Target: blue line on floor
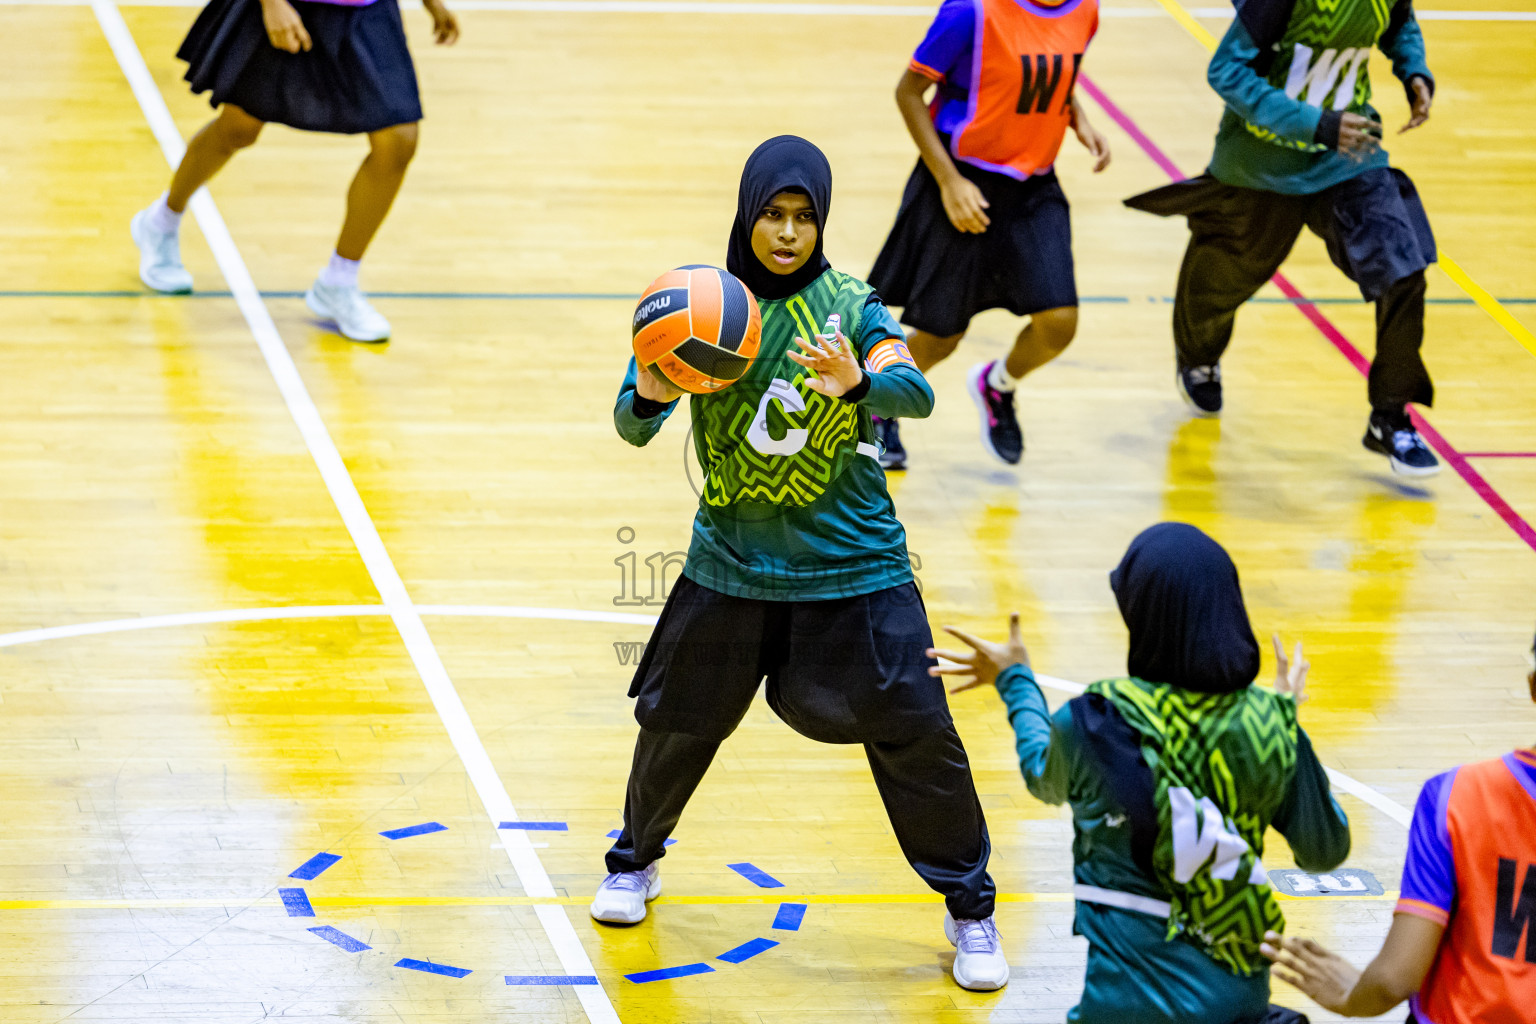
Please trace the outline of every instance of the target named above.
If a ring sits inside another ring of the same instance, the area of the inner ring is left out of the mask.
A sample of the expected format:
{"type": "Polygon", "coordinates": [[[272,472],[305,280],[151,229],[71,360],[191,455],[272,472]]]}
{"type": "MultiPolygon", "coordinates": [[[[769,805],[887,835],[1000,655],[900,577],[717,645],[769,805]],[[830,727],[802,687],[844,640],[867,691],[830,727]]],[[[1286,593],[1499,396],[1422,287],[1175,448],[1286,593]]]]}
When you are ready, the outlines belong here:
{"type": "Polygon", "coordinates": [[[531,986],[557,986],[598,985],[598,979],[594,976],[510,976],[505,976],[506,985],[531,986]]]}
{"type": "Polygon", "coordinates": [[[371,949],[371,946],[330,926],[308,928],[308,930],[323,939],[347,951],[353,953],[371,949]]]}
{"type": "Polygon", "coordinates": [[[428,834],[447,830],[447,826],[434,821],[416,825],[381,831],[380,835],[391,840],[397,840],[424,834],[428,834]]]}
{"type": "Polygon", "coordinates": [[[775,888],[784,887],[782,883],[750,863],[743,862],[726,865],[759,887],[768,888],[775,888]]]}
{"type": "Polygon", "coordinates": [[[322,852],[316,854],[288,876],[291,878],[305,880],[313,880],[330,867],[342,859],[339,855],[335,855],[327,852],[322,852]]]}
{"type": "Polygon", "coordinates": [[[771,928],[778,930],[798,931],[807,910],[807,904],[783,903],[780,907],[771,928]]]}
{"type": "Polygon", "coordinates": [[[288,916],[293,917],[316,917],[304,888],[279,888],[278,892],[288,916]]]}
{"type": "Polygon", "coordinates": [[[567,831],[568,827],[566,822],[510,821],[499,822],[498,828],[508,830],[549,831],[567,831]]]}
{"type": "Polygon", "coordinates": [[[639,984],[706,973],[713,973],[715,969],[704,962],[624,975],[627,979],[634,983],[639,984]]]}
{"type": "Polygon", "coordinates": [[[717,960],[735,964],[741,963],[780,944],[778,941],[760,938],[755,938],[716,957],[717,960]]]}
{"type": "Polygon", "coordinates": [[[460,979],[470,974],[472,970],[408,958],[402,958],[393,966],[460,979]]]}

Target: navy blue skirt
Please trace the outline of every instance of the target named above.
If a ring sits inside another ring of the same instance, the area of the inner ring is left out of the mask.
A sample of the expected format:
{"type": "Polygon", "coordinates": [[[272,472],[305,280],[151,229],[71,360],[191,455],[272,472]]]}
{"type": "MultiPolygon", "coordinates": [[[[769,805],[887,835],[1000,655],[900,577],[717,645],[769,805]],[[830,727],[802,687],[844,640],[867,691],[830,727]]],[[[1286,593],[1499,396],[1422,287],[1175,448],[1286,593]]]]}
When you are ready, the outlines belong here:
{"type": "Polygon", "coordinates": [[[1021,180],[956,161],[958,171],[978,186],[989,203],[989,227],[980,235],[960,232],[948,220],[937,181],[920,159],[908,182],[894,226],[867,279],[887,305],[902,307],[902,323],[943,338],[964,332],[973,316],[984,309],[1003,308],[1019,316],[1077,304],[1069,206],[1053,171],[1021,180]]]}
{"type": "Polygon", "coordinates": [[[364,133],[421,120],[422,114],[416,76],[396,0],[380,0],[361,7],[291,0],[312,40],[312,50],[292,55],[271,45],[266,33],[259,0],[213,0],[200,13],[176,56],[189,64],[185,77],[195,93],[210,92],[210,105],[234,104],[262,122],[273,122],[304,130],[344,134],[364,133]]]}

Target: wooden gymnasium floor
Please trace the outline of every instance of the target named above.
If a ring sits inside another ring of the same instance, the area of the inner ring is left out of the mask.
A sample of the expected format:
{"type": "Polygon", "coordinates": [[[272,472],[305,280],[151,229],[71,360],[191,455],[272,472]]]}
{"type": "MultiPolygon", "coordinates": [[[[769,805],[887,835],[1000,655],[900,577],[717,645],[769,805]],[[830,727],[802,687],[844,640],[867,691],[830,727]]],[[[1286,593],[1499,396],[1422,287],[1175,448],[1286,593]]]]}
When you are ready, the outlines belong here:
{"type": "MultiPolygon", "coordinates": [[[[181,137],[208,118],[172,57],[194,8],[7,1],[0,11],[3,104],[0,342],[0,1017],[7,1021],[525,1021],[1060,1021],[1080,989],[1084,948],[1070,933],[1068,819],[1025,795],[997,699],[979,691],[953,701],[990,818],[1012,983],[1003,994],[970,995],[950,983],[938,904],[900,859],[858,750],[813,746],[757,707],[725,749],[678,830],[652,920],[630,931],[597,928],[584,913],[619,814],[633,732],[624,666],[655,608],[619,605],[622,565],[685,547],[694,496],[683,470],[684,423],[637,451],[614,437],[608,414],[627,348],[628,298],[664,267],[720,259],[742,159],[765,136],[801,132],[827,149],[837,177],[827,251],[843,269],[867,271],[914,157],[890,91],[925,23],[920,8],[658,5],[459,3],[465,37],[453,51],[430,47],[421,10],[407,11],[428,112],[419,159],[364,271],[397,333],[389,347],[354,346],[318,328],[297,298],[329,251],[360,142],[273,129],[214,183],[238,305],[201,229],[184,232],[196,297],[143,295],[125,226],[164,185],[168,168],[145,114],[166,105],[181,137]],[[780,944],[736,965],[715,958],[759,936],[780,944]],[[647,983],[625,975],[702,963],[714,971],[647,983]],[[310,881],[288,877],[322,850],[342,858],[310,881]],[[587,975],[601,985],[509,985],[505,979],[587,975]],[[461,978],[398,966],[402,958],[471,970],[461,978]],[[565,823],[564,831],[497,830],[510,819],[565,823]],[[775,927],[784,903],[808,907],[797,931],[775,927]],[[742,862],[783,883],[763,889],[726,865],[742,862]],[[379,833],[431,822],[447,828],[392,841],[379,833]]],[[[1192,520],[1227,544],[1242,569],[1256,629],[1307,642],[1317,697],[1302,713],[1354,823],[1352,867],[1374,873],[1386,895],[1286,901],[1292,926],[1364,958],[1386,931],[1416,788],[1431,773],[1536,739],[1521,660],[1536,622],[1536,341],[1533,21],[1528,0],[1436,0],[1423,25],[1441,87],[1431,122],[1390,146],[1420,186],[1445,253],[1502,304],[1508,330],[1439,270],[1430,272],[1429,357],[1441,394],[1430,419],[1459,456],[1428,486],[1404,487],[1362,448],[1364,382],[1329,337],[1371,351],[1372,314],[1307,237],[1284,273],[1316,305],[1306,316],[1271,286],[1242,314],[1221,423],[1190,421],[1173,392],[1168,317],[1184,227],[1126,211],[1118,200],[1166,180],[1164,164],[1200,169],[1218,116],[1199,35],[1226,23],[1137,0],[1114,0],[1084,70],[1125,120],[1089,103],[1117,158],[1099,178],[1070,140],[1059,166],[1074,207],[1083,316],[1078,342],[1022,392],[1030,452],[1019,472],[987,461],[961,384],[969,363],[1002,352],[1014,322],[985,314],[959,356],[936,370],[937,414],[906,431],[914,468],[892,482],[934,621],[992,631],[1017,606],[1042,671],[1078,683],[1122,670],[1124,637],[1105,578],[1133,533],[1160,518],[1192,520]]],[[[1390,128],[1407,112],[1380,56],[1372,67],[1390,128]]],[[[1289,864],[1277,836],[1265,861],[1289,864]]]]}

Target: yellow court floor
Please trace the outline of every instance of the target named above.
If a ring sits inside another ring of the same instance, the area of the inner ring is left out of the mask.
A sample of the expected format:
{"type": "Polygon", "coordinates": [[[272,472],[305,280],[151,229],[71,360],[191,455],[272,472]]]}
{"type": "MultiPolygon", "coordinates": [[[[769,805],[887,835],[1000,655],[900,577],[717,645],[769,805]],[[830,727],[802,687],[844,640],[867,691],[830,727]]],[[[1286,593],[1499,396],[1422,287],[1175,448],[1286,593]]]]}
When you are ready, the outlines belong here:
{"type": "MultiPolygon", "coordinates": [[[[826,251],[839,268],[867,272],[914,159],[891,92],[932,10],[892,5],[565,0],[461,2],[461,44],[434,49],[421,10],[406,9],[427,108],[419,157],[363,272],[396,334],[388,346],[353,346],[315,324],[298,297],[329,253],[361,141],[271,129],[221,175],[182,238],[197,294],[153,297],[139,286],[127,220],[166,186],[166,154],[210,116],[173,57],[195,7],[0,0],[0,183],[0,755],[0,1021],[608,1022],[1061,1021],[1078,996],[1086,949],[1071,933],[1070,819],[1024,792],[998,699],[979,690],[952,699],[989,818],[1012,983],[1001,994],[967,994],[950,982],[940,905],[902,861],[859,750],[813,745],[755,706],[695,797],[664,863],[666,893],[636,929],[597,927],[584,912],[620,811],[635,727],[624,691],[695,507],[680,420],[639,451],[610,426],[633,296],[663,268],[722,259],[742,160],[762,138],[794,131],[826,149],[837,177],[826,251]],[[643,973],[693,965],[711,969],[650,982],[643,973]]],[[[1439,84],[1432,120],[1388,145],[1419,186],[1450,268],[1499,301],[1476,302],[1442,270],[1431,270],[1427,349],[1447,470],[1425,486],[1404,486],[1362,447],[1364,382],[1339,345],[1371,354],[1373,314],[1308,236],[1284,269],[1306,306],[1272,285],[1241,313],[1221,421],[1190,421],[1175,394],[1168,314],[1185,228],[1126,210],[1119,200],[1204,165],[1221,106],[1205,84],[1203,34],[1224,31],[1222,11],[1111,0],[1086,65],[1089,112],[1111,139],[1116,161],[1099,177],[1070,139],[1058,168],[1072,203],[1083,326],[1073,347],[1020,393],[1030,452],[1016,471],[987,460],[962,383],[969,364],[1002,353],[1017,326],[1005,313],[983,314],[957,356],[934,370],[935,416],[905,428],[912,469],[891,482],[932,620],[995,633],[1013,607],[1057,701],[1078,684],[1123,672],[1125,638],[1106,579],[1132,535],[1161,518],[1198,523],[1234,553],[1257,631],[1306,642],[1316,695],[1301,714],[1355,827],[1349,867],[1373,874],[1384,894],[1286,900],[1291,926],[1364,960],[1387,930],[1416,789],[1431,773],[1536,740],[1523,660],[1536,620],[1536,239],[1535,16],[1526,0],[1424,0],[1423,26],[1439,84]]],[[[1389,128],[1407,119],[1406,104],[1381,56],[1371,65],[1389,128]]],[[[1265,863],[1289,865],[1277,836],[1265,863]]]]}

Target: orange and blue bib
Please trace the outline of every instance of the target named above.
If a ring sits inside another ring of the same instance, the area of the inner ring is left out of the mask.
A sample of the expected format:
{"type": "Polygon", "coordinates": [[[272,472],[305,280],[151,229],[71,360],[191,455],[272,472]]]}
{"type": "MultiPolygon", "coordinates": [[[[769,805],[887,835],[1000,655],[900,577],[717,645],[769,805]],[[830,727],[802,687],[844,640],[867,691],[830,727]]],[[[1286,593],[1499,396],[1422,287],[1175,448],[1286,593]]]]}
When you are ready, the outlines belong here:
{"type": "Polygon", "coordinates": [[[1518,751],[1499,759],[1463,766],[1428,781],[1415,809],[1397,912],[1422,916],[1447,928],[1439,952],[1411,1007],[1420,1024],[1469,1024],[1520,1019],[1536,1001],[1536,752],[1518,751]]]}
{"type": "Polygon", "coordinates": [[[1063,0],[1054,4],[1025,0],[946,0],[908,67],[941,85],[932,110],[937,130],[949,137],[950,155],[980,168],[1022,179],[1051,169],[1070,123],[1071,99],[1084,54],[1098,26],[1098,0],[1063,0]]]}

